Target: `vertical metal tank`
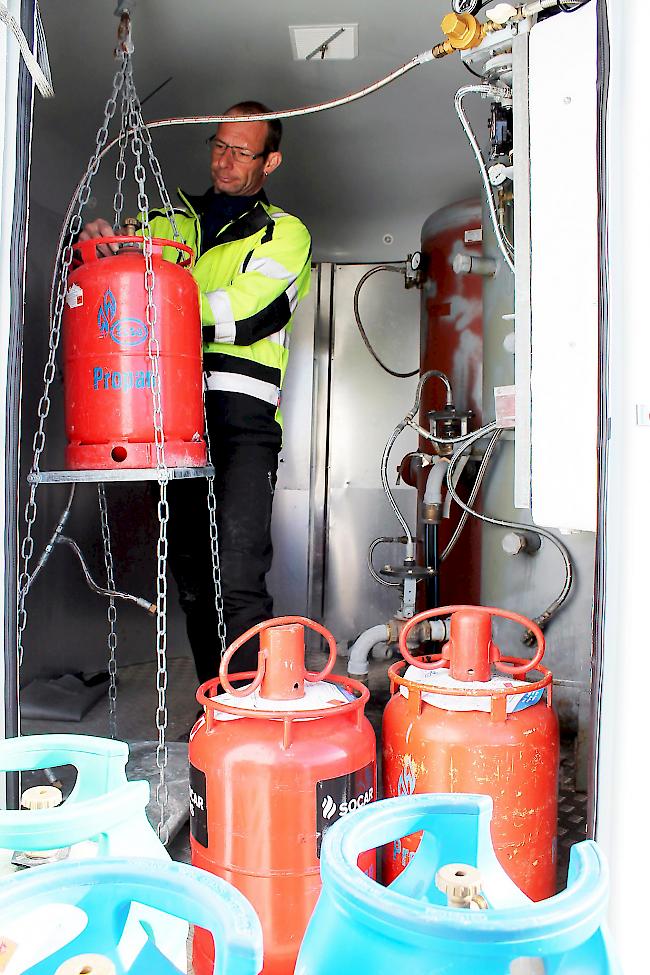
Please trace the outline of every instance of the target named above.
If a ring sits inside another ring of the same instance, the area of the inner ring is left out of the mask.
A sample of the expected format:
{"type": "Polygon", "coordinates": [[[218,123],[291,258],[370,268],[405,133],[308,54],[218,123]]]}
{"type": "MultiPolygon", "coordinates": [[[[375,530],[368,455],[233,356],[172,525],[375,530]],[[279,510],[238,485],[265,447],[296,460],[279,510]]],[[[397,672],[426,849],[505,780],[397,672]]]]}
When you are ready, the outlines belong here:
{"type": "MultiPolygon", "coordinates": [[[[454,257],[463,250],[480,257],[482,216],[480,200],[471,199],[457,202],[434,212],[426,221],[422,230],[421,245],[426,277],[423,289],[421,311],[421,374],[430,369],[439,369],[451,379],[457,409],[473,411],[476,425],[481,425],[483,413],[483,303],[481,278],[476,275],[457,275],[453,268],[454,257]]],[[[480,602],[481,526],[471,519],[445,564],[440,579],[440,598],[443,603],[480,602]]],[[[444,392],[439,384],[430,381],[424,388],[420,416],[420,425],[429,428],[428,412],[444,407],[444,392]]],[[[440,552],[449,540],[458,519],[457,511],[440,525],[439,546],[440,552]]],[[[425,469],[418,478],[418,501],[422,500],[427,473],[425,469]]],[[[431,443],[421,438],[419,449],[430,453],[431,443]]]]}

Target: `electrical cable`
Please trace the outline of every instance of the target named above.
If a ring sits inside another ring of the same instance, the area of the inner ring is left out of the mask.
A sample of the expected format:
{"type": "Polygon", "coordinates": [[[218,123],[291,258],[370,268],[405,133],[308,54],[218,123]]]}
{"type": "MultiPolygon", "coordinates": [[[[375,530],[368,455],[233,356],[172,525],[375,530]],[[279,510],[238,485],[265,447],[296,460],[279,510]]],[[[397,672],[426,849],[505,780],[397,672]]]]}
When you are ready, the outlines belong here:
{"type": "MultiPolygon", "coordinates": [[[[502,429],[497,429],[494,433],[486,449],[467,503],[470,508],[472,506],[479,492],[491,458],[494,451],[502,434],[502,429]]],[[[446,547],[439,558],[441,562],[445,561],[450,555],[458,540],[468,519],[469,515],[468,511],[463,511],[452,536],[446,547]]]]}
{"type": "Polygon", "coordinates": [[[490,216],[498,245],[505,262],[514,275],[515,270],[514,264],[504,240],[499,223],[486,165],[470,124],[463,110],[462,103],[465,96],[470,93],[477,93],[501,97],[507,94],[507,90],[488,84],[481,85],[470,85],[460,88],[455,95],[455,106],[457,114],[475,155],[484,185],[490,216]]]}
{"type": "MultiPolygon", "coordinates": [[[[533,620],[542,630],[558,611],[569,595],[573,580],[573,568],[568,550],[549,530],[536,526],[524,526],[520,523],[494,518],[478,512],[465,503],[458,495],[453,484],[453,472],[455,466],[466,449],[485,436],[488,430],[496,429],[496,424],[491,424],[475,432],[464,445],[459,446],[450,459],[447,474],[447,489],[453,500],[465,511],[469,514],[488,524],[519,531],[523,528],[549,540],[559,551],[564,561],[565,573],[565,579],[560,593],[543,612],[533,620]]],[[[521,641],[528,645],[532,645],[534,637],[531,631],[527,631],[521,641]]]]}
{"type": "Polygon", "coordinates": [[[365,346],[372,356],[382,369],[392,376],[399,378],[409,378],[415,375],[419,372],[419,367],[409,372],[399,372],[394,370],[385,364],[379,357],[372,346],[365,331],[360,315],[359,306],[359,298],[361,290],[365,282],[374,274],[380,271],[390,271],[403,274],[403,270],[390,264],[381,264],[370,269],[362,276],[357,285],[354,293],[353,304],[355,320],[365,346]]]}
{"type": "Polygon", "coordinates": [[[478,79],[482,81],[484,76],[475,71],[466,61],[461,58],[461,63],[465,68],[468,72],[478,79]]]}

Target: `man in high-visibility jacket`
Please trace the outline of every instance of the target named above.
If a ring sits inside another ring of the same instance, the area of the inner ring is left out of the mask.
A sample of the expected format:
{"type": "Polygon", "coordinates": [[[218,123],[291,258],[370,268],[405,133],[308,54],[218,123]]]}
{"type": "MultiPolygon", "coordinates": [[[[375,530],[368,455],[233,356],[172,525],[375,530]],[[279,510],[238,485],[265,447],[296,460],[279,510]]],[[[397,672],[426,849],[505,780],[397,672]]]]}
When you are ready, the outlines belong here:
{"type": "MultiPolygon", "coordinates": [[[[311,237],[300,220],[269,203],[262,186],[283,161],[280,150],[281,122],[222,122],[211,140],[211,188],[199,198],[178,192],[184,208],[174,211],[179,233],[194,250],[196,259],[193,272],[201,293],[207,419],[216,474],[215,485],[224,612],[228,643],[255,624],[272,616],[273,606],[265,579],[272,561],[271,516],[279,453],[282,442],[281,390],[288,359],[293,317],[297,304],[310,288],[311,237]]],[[[186,617],[188,635],[201,683],[218,672],[219,649],[210,552],[205,481],[192,479],[170,483],[169,559],[186,617]]],[[[171,226],[163,211],[150,212],[152,236],[172,238],[171,226]]],[[[238,669],[256,669],[258,643],[252,640],[237,656],[238,669]]],[[[233,117],[269,112],[261,103],[243,101],[224,113],[233,117]]],[[[82,237],[109,235],[114,231],[106,221],[98,220],[85,226],[82,237]]]]}

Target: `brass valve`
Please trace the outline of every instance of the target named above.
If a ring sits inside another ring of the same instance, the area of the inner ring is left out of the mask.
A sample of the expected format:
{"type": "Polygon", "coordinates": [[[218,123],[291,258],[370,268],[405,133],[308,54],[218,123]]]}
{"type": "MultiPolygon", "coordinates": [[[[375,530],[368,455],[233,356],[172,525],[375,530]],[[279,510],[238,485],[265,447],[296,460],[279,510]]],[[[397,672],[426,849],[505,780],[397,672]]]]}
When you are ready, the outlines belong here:
{"type": "Polygon", "coordinates": [[[139,227],[139,222],[136,218],[132,217],[128,217],[124,219],[123,227],[124,235],[127,236],[135,236],[139,227]]]}
{"type": "Polygon", "coordinates": [[[434,58],[440,58],[457,51],[469,50],[479,46],[487,34],[503,29],[502,25],[489,21],[482,25],[473,14],[457,14],[450,11],[442,20],[441,29],[447,36],[445,41],[435,46],[432,51],[434,58]]]}

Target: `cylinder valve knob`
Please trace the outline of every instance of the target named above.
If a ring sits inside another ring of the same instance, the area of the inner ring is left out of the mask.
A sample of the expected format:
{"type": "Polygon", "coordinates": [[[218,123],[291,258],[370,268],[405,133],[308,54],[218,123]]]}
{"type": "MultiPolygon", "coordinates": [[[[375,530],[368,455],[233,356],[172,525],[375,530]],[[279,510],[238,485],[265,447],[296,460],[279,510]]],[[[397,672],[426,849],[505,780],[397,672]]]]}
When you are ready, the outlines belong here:
{"type": "Polygon", "coordinates": [[[94,954],[84,954],[69,959],[58,968],[55,975],[115,975],[116,969],[112,961],[106,956],[94,954]]]}
{"type": "Polygon", "coordinates": [[[465,864],[449,864],[440,868],[436,874],[436,887],[447,896],[447,902],[450,907],[469,909],[472,903],[477,903],[481,906],[480,902],[485,900],[481,895],[482,880],[480,871],[475,867],[465,864]]]}
{"type": "Polygon", "coordinates": [[[55,808],[62,803],[63,799],[61,790],[53,786],[37,786],[28,789],[21,795],[21,806],[31,811],[55,808]]]}

